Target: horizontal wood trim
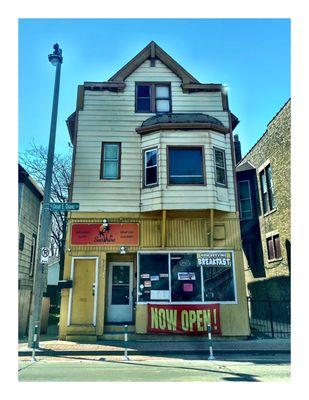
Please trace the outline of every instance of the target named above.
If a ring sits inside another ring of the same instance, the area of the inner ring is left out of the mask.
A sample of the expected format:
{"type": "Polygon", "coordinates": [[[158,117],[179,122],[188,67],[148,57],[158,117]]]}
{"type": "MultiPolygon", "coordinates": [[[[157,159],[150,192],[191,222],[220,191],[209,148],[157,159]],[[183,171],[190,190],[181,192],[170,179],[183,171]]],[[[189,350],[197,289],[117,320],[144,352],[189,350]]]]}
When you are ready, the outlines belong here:
{"type": "Polygon", "coordinates": [[[222,133],[227,134],[229,133],[229,131],[226,127],[220,126],[214,124],[206,123],[163,123],[161,124],[157,124],[149,126],[136,128],[136,132],[140,134],[143,134],[152,132],[160,130],[185,130],[189,129],[196,130],[211,130],[222,133]]]}
{"type": "Polygon", "coordinates": [[[204,84],[196,83],[198,84],[192,83],[183,83],[181,86],[184,92],[185,91],[191,92],[194,91],[222,91],[223,87],[221,84],[204,84]]]}
{"type": "Polygon", "coordinates": [[[85,82],[84,84],[84,88],[88,90],[94,90],[98,91],[102,90],[119,91],[123,91],[125,88],[126,84],[122,82],[85,82]]]}

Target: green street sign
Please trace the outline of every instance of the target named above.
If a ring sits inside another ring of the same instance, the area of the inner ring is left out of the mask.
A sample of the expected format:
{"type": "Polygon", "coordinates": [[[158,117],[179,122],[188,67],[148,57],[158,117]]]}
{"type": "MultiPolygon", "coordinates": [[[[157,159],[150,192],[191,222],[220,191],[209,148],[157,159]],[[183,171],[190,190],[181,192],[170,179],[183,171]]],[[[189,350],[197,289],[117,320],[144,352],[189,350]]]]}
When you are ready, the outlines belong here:
{"type": "Polygon", "coordinates": [[[79,203],[49,203],[49,210],[55,212],[62,212],[75,210],[79,210],[79,203]]]}

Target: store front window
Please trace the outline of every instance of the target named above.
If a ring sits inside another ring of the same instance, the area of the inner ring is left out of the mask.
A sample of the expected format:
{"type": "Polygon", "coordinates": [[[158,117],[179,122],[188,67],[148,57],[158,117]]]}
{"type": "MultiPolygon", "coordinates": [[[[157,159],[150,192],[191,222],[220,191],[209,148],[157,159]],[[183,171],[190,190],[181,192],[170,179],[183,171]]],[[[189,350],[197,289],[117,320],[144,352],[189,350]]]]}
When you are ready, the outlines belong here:
{"type": "Polygon", "coordinates": [[[138,253],[138,302],[143,303],[151,302],[184,303],[230,302],[236,302],[233,257],[233,251],[206,251],[202,253],[188,252],[138,253]]]}

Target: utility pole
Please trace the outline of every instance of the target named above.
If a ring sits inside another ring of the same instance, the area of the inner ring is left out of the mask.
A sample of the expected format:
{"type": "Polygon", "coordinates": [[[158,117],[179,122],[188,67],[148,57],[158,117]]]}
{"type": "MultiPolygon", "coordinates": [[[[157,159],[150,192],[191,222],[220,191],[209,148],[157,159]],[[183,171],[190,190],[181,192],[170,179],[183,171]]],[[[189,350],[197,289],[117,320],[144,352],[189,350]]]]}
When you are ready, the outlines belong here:
{"type": "Polygon", "coordinates": [[[41,222],[39,235],[38,252],[38,257],[34,274],[34,279],[32,301],[32,310],[29,321],[28,340],[28,346],[30,347],[39,346],[42,299],[45,285],[46,285],[48,258],[50,251],[50,240],[51,218],[51,213],[49,209],[51,190],[55,143],[57,119],[60,78],[61,66],[63,60],[62,51],[57,43],[55,44],[53,53],[48,56],[48,58],[52,65],[56,67],[51,121],[47,162],[44,191],[43,204],[41,215],[41,222]],[[36,324],[38,327],[38,335],[36,345],[33,342],[33,338],[36,324]],[[46,256],[44,260],[44,255],[46,256]]]}

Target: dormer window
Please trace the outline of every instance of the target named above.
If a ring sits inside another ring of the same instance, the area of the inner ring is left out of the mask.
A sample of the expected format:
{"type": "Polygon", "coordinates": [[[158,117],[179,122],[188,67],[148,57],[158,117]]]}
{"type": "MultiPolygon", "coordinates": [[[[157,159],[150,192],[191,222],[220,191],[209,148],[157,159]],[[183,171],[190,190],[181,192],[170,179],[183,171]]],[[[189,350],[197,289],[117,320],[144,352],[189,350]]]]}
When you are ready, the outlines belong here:
{"type": "Polygon", "coordinates": [[[166,113],[171,112],[171,88],[169,83],[143,83],[136,83],[136,112],[141,113],[166,113]]]}

